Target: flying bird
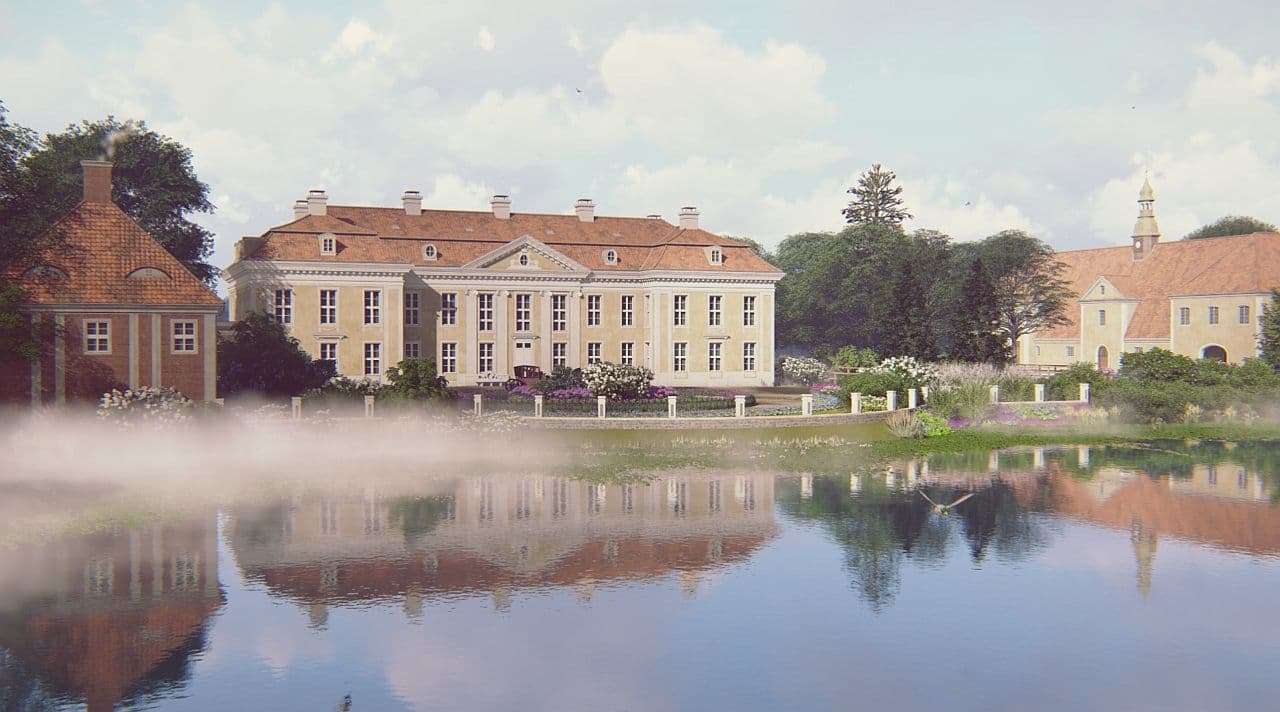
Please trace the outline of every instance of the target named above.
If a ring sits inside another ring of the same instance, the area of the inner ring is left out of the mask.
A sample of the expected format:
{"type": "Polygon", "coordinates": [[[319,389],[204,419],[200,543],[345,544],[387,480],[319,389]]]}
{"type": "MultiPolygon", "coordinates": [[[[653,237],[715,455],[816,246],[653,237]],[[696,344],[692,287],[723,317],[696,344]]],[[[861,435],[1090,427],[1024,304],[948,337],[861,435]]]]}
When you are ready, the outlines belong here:
{"type": "Polygon", "coordinates": [[[971,492],[966,494],[947,505],[942,505],[935,502],[922,490],[918,492],[931,504],[934,512],[943,515],[949,515],[950,510],[975,495],[971,492]]]}

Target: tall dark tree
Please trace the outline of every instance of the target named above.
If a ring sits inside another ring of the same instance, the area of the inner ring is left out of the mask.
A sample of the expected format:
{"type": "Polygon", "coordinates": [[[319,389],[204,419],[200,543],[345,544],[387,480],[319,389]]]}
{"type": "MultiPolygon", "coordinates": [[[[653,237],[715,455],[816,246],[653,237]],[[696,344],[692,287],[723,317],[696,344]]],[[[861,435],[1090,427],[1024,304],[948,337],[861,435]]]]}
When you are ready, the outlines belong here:
{"type": "Polygon", "coordinates": [[[1065,266],[1056,259],[1052,247],[1020,230],[1006,230],[984,239],[978,246],[978,254],[991,277],[999,310],[1000,325],[1011,346],[1015,346],[1021,336],[1067,322],[1065,312],[1069,300],[1074,296],[1066,280],[1061,277],[1065,266]]]}
{"type": "Polygon", "coordinates": [[[256,311],[248,314],[232,326],[231,334],[217,344],[217,381],[219,395],[227,396],[248,392],[270,395],[300,396],[304,391],[321,386],[335,375],[332,361],[313,360],[274,317],[264,312],[256,311]]]}
{"type": "Polygon", "coordinates": [[[1183,239],[1197,239],[1222,236],[1242,235],[1257,232],[1273,232],[1278,231],[1276,225],[1248,216],[1240,216],[1228,215],[1201,227],[1187,234],[1183,239]]]}
{"type": "Polygon", "coordinates": [[[911,356],[920,359],[933,359],[936,355],[931,314],[925,289],[913,266],[914,260],[907,259],[902,265],[893,288],[893,306],[897,316],[886,324],[888,328],[883,352],[889,356],[911,356]]]}
{"type": "Polygon", "coordinates": [[[948,354],[953,360],[1001,364],[1008,361],[1008,349],[1004,335],[1000,328],[999,310],[994,287],[980,258],[974,258],[960,292],[957,307],[951,315],[951,346],[948,354]]]}
{"type": "Polygon", "coordinates": [[[870,169],[859,176],[857,184],[846,191],[853,196],[847,207],[842,211],[847,223],[856,224],[891,225],[896,226],[913,217],[906,209],[901,197],[903,190],[901,186],[895,186],[896,175],[893,171],[884,170],[879,163],[872,165],[870,169]]]}
{"type": "Polygon", "coordinates": [[[1280,369],[1280,288],[1273,288],[1270,302],[1264,307],[1261,319],[1261,332],[1259,342],[1261,350],[1261,358],[1274,368],[1280,369]]]}

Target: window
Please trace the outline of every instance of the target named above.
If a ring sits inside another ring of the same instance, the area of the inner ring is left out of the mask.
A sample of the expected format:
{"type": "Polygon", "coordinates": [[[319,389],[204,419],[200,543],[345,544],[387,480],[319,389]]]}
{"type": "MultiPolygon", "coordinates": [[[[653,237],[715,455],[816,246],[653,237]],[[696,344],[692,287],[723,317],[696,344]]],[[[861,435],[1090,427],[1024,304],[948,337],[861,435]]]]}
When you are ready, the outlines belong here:
{"type": "Polygon", "coordinates": [[[1250,307],[1246,305],[1238,305],[1238,323],[1242,325],[1249,324],[1250,322],[1250,307]]]}
{"type": "Polygon", "coordinates": [[[518,259],[518,264],[524,268],[530,264],[530,259],[527,253],[521,253],[518,259]]]}
{"type": "Polygon", "coordinates": [[[440,373],[457,373],[457,343],[453,342],[441,342],[440,373]]]}
{"type": "Polygon", "coordinates": [[[197,341],[196,320],[176,320],[172,322],[172,336],[171,351],[176,354],[181,353],[192,354],[197,352],[197,341]]]}
{"type": "Polygon", "coordinates": [[[381,311],[380,302],[381,292],[377,290],[364,290],[364,325],[376,325],[381,323],[381,311]]]}
{"type": "Polygon", "coordinates": [[[553,368],[567,366],[567,344],[563,342],[556,342],[552,344],[552,364],[553,368]]]}
{"type": "Polygon", "coordinates": [[[722,296],[718,295],[710,295],[708,298],[708,326],[721,326],[721,318],[722,296]]]}
{"type": "Polygon", "coordinates": [[[427,244],[422,247],[422,255],[425,260],[435,260],[437,257],[437,248],[432,244],[427,244]]]}
{"type": "Polygon", "coordinates": [[[515,330],[519,332],[526,332],[531,330],[531,304],[532,294],[515,294],[515,330]]]}
{"type": "Polygon", "coordinates": [[[634,366],[634,342],[622,342],[620,349],[620,365],[634,366]]]}
{"type": "Polygon", "coordinates": [[[755,318],[756,296],[743,296],[743,315],[742,326],[755,326],[755,318]]]}
{"type": "Polygon", "coordinates": [[[673,295],[673,326],[686,326],[687,322],[687,309],[688,295],[673,295]]]}
{"type": "Polygon", "coordinates": [[[623,295],[621,299],[620,322],[621,326],[628,327],[634,325],[634,295],[623,295]]]}
{"type": "Polygon", "coordinates": [[[743,366],[743,371],[752,372],[756,370],[756,342],[744,342],[742,346],[743,366]]]}
{"type": "Polygon", "coordinates": [[[1102,309],[1097,311],[1098,317],[1098,324],[1104,326],[1106,325],[1106,311],[1102,309]]]}
{"type": "Polygon", "coordinates": [[[414,341],[412,342],[405,342],[404,347],[404,358],[408,359],[413,358],[413,359],[420,358],[421,354],[421,346],[420,342],[414,341]]]}
{"type": "Polygon", "coordinates": [[[364,375],[369,376],[381,374],[381,343],[375,342],[364,343],[364,375]]]}
{"type": "Polygon", "coordinates": [[[1208,309],[1208,324],[1215,325],[1219,323],[1219,308],[1216,306],[1210,306],[1208,309]]]}
{"type": "Polygon", "coordinates": [[[712,372],[717,372],[721,370],[721,357],[723,344],[720,342],[712,342],[708,344],[708,370],[712,372]]]}
{"type": "Polygon", "coordinates": [[[567,295],[563,294],[552,294],[551,299],[552,325],[552,330],[562,332],[567,329],[567,295]]]}
{"type": "Polygon", "coordinates": [[[1099,285],[1099,294],[1101,295],[1105,295],[1106,293],[1106,286],[1104,285],[1099,285]]]}
{"type": "Polygon", "coordinates": [[[587,326],[599,326],[601,323],[601,309],[602,295],[587,295],[587,326]]]}
{"type": "Polygon", "coordinates": [[[1179,311],[1179,325],[1188,325],[1190,322],[1190,311],[1191,311],[1189,307],[1180,307],[1178,311],[1179,311]]]}
{"type": "Polygon", "coordinates": [[[718,265],[723,263],[723,254],[721,249],[713,247],[709,252],[709,260],[711,264],[718,265]]]}
{"type": "Polygon", "coordinates": [[[685,342],[673,342],[673,371],[678,372],[683,372],[687,370],[687,358],[688,344],[685,342]]]}
{"type": "Polygon", "coordinates": [[[1066,356],[1070,358],[1075,356],[1075,351],[1074,346],[1065,346],[1066,356]]]}
{"type": "Polygon", "coordinates": [[[337,323],[337,295],[338,293],[336,289],[320,289],[319,294],[320,311],[319,318],[319,323],[323,325],[333,325],[337,323]]]}
{"type": "Polygon", "coordinates": [[[616,250],[607,250],[604,254],[604,259],[606,263],[611,265],[616,264],[618,260],[618,256],[616,250]]]}
{"type": "Polygon", "coordinates": [[[288,325],[292,324],[292,290],[288,289],[279,289],[274,291],[274,315],[278,322],[283,325],[288,325]]]}
{"type": "Polygon", "coordinates": [[[457,324],[457,293],[447,292],[441,294],[441,302],[440,323],[444,326],[452,326],[457,324]]]}
{"type": "Polygon", "coordinates": [[[477,295],[478,311],[478,331],[494,331],[494,293],[482,293],[477,295]]]}
{"type": "Polygon", "coordinates": [[[337,366],[338,361],[337,356],[337,342],[327,341],[329,342],[320,342],[319,347],[319,360],[332,362],[336,374],[337,366]]]}
{"type": "Polygon", "coordinates": [[[87,321],[83,323],[84,335],[84,353],[106,354],[111,352],[110,337],[110,321],[87,321]]]}
{"type": "Polygon", "coordinates": [[[602,344],[599,342],[587,342],[587,363],[591,364],[602,363],[602,344]]]}
{"type": "Polygon", "coordinates": [[[336,254],[336,240],[334,236],[329,234],[325,234],[320,237],[321,243],[321,255],[332,255],[336,254]]]}
{"type": "Polygon", "coordinates": [[[478,365],[480,373],[491,373],[494,369],[494,344],[491,342],[483,342],[478,345],[479,362],[478,365]]]}
{"type": "Polygon", "coordinates": [[[419,292],[410,291],[405,293],[404,326],[418,326],[420,323],[420,306],[421,296],[419,292]]]}

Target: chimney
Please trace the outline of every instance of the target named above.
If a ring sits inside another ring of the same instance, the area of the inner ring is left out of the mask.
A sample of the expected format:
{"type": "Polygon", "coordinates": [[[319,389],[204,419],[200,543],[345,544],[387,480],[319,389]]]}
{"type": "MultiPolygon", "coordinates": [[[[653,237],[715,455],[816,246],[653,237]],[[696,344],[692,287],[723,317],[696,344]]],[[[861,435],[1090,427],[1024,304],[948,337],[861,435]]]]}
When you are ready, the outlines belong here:
{"type": "Polygon", "coordinates": [[[421,215],[422,209],[422,198],[420,192],[416,190],[406,190],[402,196],[403,205],[406,215],[415,216],[421,215]]]}
{"type": "Polygon", "coordinates": [[[698,229],[699,225],[699,212],[695,206],[684,206],[680,209],[679,216],[679,228],[689,230],[698,229]]]}
{"type": "Polygon", "coordinates": [[[508,195],[496,194],[491,200],[491,205],[493,212],[495,218],[503,220],[510,220],[510,211],[511,201],[508,195]]]}
{"type": "Polygon", "coordinates": [[[648,214],[645,218],[652,219],[661,219],[661,215],[659,214],[648,214]]]}
{"type": "Polygon", "coordinates": [[[575,208],[575,212],[578,218],[582,222],[594,222],[594,202],[589,198],[581,198],[576,201],[575,208]]]}
{"type": "Polygon", "coordinates": [[[297,199],[293,205],[293,214],[295,220],[304,217],[309,214],[309,210],[308,201],[305,199],[297,199]]]}
{"type": "Polygon", "coordinates": [[[321,216],[327,215],[327,195],[323,189],[313,189],[309,191],[307,198],[308,212],[310,215],[321,216]]]}
{"type": "Polygon", "coordinates": [[[112,203],[112,163],[108,161],[85,160],[81,162],[83,181],[83,201],[91,203],[112,203]]]}

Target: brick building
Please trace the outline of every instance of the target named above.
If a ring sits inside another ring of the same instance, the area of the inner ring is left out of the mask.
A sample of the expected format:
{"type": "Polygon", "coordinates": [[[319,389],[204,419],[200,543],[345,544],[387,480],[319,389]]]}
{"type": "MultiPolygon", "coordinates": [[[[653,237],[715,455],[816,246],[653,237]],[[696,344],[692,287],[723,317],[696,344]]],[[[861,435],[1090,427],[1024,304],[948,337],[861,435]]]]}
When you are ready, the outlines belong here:
{"type": "Polygon", "coordinates": [[[20,284],[29,298],[21,308],[35,324],[52,323],[44,356],[30,364],[4,364],[0,369],[0,395],[4,400],[57,405],[70,400],[95,399],[112,387],[171,386],[196,401],[212,400],[216,394],[216,319],[223,302],[112,201],[111,163],[83,160],[84,199],[51,228],[59,232],[55,245],[32,264],[3,276],[20,284]]]}

